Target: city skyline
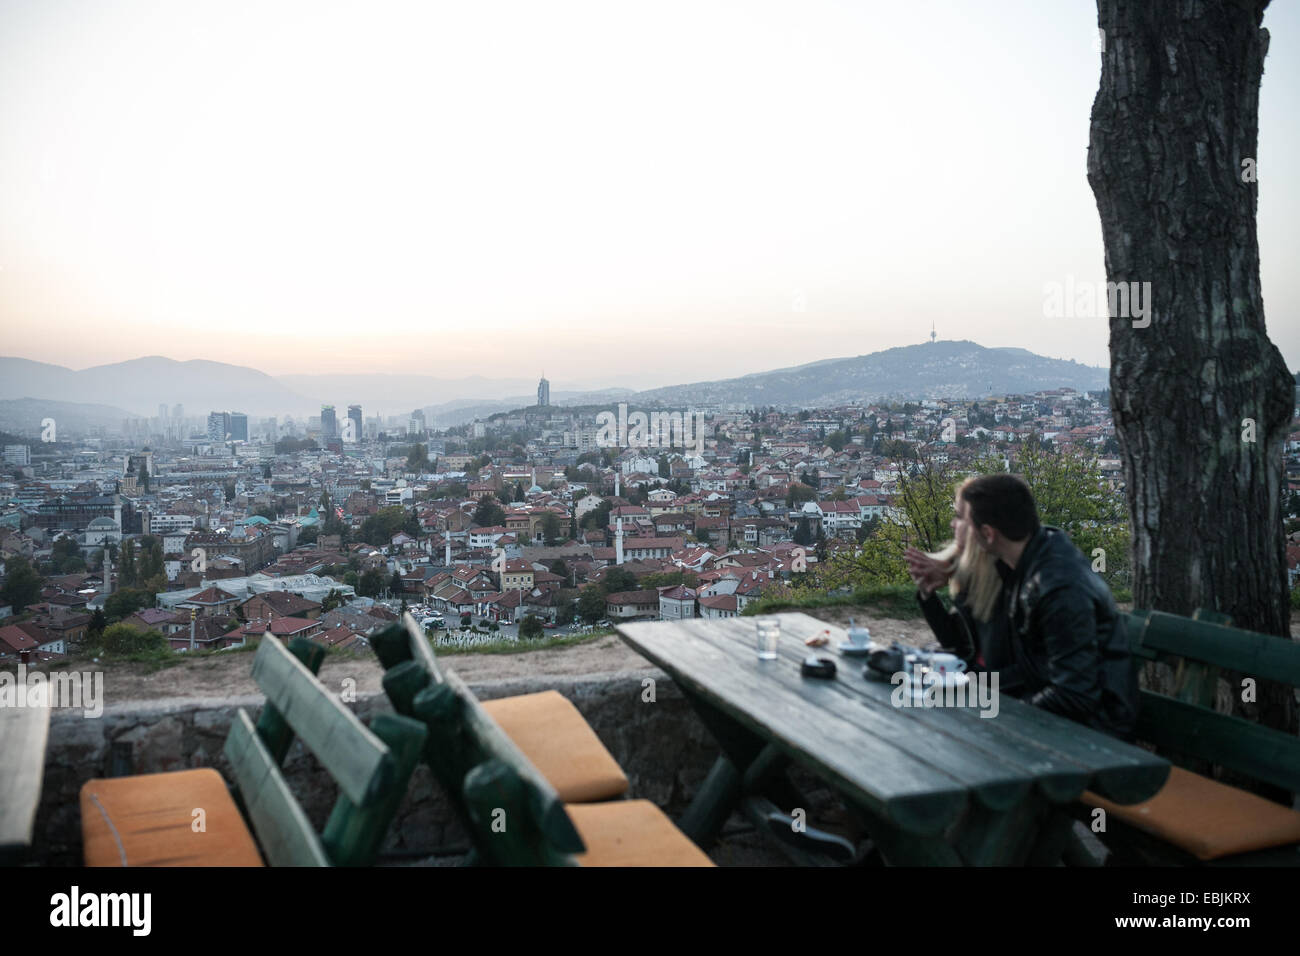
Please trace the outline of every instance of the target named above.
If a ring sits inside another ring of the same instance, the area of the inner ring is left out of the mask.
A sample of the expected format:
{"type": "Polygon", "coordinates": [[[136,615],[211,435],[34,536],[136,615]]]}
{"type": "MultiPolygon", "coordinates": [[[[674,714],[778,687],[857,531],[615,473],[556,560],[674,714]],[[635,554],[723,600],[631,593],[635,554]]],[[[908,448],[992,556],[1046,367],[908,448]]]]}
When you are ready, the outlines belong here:
{"type": "MultiPolygon", "coordinates": [[[[338,416],[345,396],[349,409],[358,404],[377,414],[403,416],[413,407],[446,425],[551,401],[551,384],[548,379],[450,380],[390,374],[341,376],[317,375],[271,377],[254,368],[202,361],[182,363],[154,356],[77,372],[0,356],[0,400],[12,405],[7,414],[33,403],[87,402],[99,406],[108,390],[120,414],[149,417],[160,399],[183,393],[194,403],[223,408],[236,393],[245,410],[259,415],[338,416]]],[[[753,407],[770,405],[816,407],[884,398],[913,401],[929,397],[978,397],[1027,389],[1068,387],[1081,391],[1105,390],[1109,385],[1107,370],[1016,350],[988,349],[972,341],[929,341],[881,352],[750,373],[739,378],[669,385],[637,392],[624,387],[582,390],[564,389],[554,394],[566,405],[602,404],[632,395],[650,404],[753,407]]]]}

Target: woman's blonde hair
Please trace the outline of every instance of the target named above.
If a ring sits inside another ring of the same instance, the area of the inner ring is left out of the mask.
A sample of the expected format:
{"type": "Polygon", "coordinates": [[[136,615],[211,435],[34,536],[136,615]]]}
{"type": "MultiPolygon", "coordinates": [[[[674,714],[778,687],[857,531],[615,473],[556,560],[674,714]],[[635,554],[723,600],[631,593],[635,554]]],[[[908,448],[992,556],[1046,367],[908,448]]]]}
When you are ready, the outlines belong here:
{"type": "MultiPolygon", "coordinates": [[[[927,555],[946,564],[956,563],[949,581],[949,591],[954,598],[964,593],[966,604],[975,618],[982,622],[988,622],[992,617],[1002,585],[1001,577],[996,568],[996,557],[977,546],[969,545],[960,551],[955,539],[948,542],[936,552],[927,555]]],[[[973,480],[973,476],[965,479],[955,491],[959,496],[962,489],[973,480]]]]}

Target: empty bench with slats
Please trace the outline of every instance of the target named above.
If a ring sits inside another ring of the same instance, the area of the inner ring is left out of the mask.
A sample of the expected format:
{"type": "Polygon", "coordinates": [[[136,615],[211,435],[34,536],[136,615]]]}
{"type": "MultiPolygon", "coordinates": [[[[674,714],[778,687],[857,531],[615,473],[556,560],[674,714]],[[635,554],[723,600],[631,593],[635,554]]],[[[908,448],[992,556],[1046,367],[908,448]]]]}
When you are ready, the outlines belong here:
{"type": "Polygon", "coordinates": [[[386,672],[382,683],[396,712],[422,720],[428,729],[424,758],[468,828],[474,847],[472,862],[501,865],[658,866],[712,866],[711,861],[652,802],[620,798],[627,790],[627,777],[574,706],[555,691],[481,703],[455,674],[438,666],[427,637],[409,614],[402,621],[372,636],[372,644],[386,672]]]}
{"type": "Polygon", "coordinates": [[[91,866],[260,866],[264,860],[272,865],[372,865],[419,757],[427,734],[422,722],[393,714],[379,714],[368,728],[315,678],[325,649],[303,638],[295,639],[290,650],[268,632],[257,650],[251,672],[268,699],[256,727],[242,707],[236,714],[224,747],[238,794],[232,795],[221,776],[212,768],[89,780],[80,795],[85,864],[91,866]],[[288,788],[279,768],[296,733],[338,784],[340,793],[322,833],[318,835],[288,788]]]}
{"type": "MultiPolygon", "coordinates": [[[[1208,762],[1294,793],[1300,792],[1300,739],[1213,709],[1220,668],[1262,681],[1271,680],[1294,687],[1300,686],[1300,645],[1286,638],[1232,628],[1225,616],[1202,610],[1192,619],[1157,611],[1139,611],[1127,616],[1130,642],[1136,661],[1162,661],[1176,666],[1177,687],[1172,697],[1143,689],[1135,737],[1155,745],[1176,761],[1209,772],[1208,762]]],[[[1086,812],[1099,807],[1106,811],[1106,831],[1097,834],[1120,863],[1191,865],[1300,865],[1300,812],[1177,765],[1165,785],[1152,799],[1136,805],[1119,805],[1086,791],[1081,799],[1086,812]]]]}

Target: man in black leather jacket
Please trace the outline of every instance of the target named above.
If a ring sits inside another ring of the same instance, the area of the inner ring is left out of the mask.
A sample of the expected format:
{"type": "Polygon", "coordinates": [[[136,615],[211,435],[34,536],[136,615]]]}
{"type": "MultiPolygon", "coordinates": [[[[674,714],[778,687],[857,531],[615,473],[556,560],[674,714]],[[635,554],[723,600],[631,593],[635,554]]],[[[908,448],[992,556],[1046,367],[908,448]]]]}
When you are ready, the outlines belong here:
{"type": "Polygon", "coordinates": [[[922,607],[943,644],[949,636],[959,654],[970,648],[980,669],[998,670],[1001,691],[1125,740],[1131,739],[1139,698],[1136,672],[1128,648],[1125,628],[1108,587],[1061,528],[1040,525],[1031,492],[1022,478],[996,473],[966,483],[958,494],[957,540],[967,547],[976,546],[997,557],[1003,586],[993,619],[982,625],[960,606],[942,619],[933,594],[923,597],[922,607]],[[953,627],[959,627],[972,637],[970,645],[953,627]]]}

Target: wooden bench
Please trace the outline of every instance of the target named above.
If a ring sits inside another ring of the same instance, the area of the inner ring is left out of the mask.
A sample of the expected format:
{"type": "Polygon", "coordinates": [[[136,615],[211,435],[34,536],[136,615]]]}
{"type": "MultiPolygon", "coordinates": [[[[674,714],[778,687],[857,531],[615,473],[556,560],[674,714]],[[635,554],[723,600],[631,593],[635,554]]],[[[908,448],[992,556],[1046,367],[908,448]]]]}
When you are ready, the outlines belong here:
{"type": "Polygon", "coordinates": [[[424,758],[468,828],[474,845],[471,862],[499,865],[667,866],[712,866],[711,862],[654,804],[644,800],[617,799],[600,802],[568,801],[551,779],[558,779],[571,797],[604,793],[613,796],[626,791],[626,777],[619,768],[620,787],[600,786],[610,775],[603,761],[616,762],[600,744],[604,757],[590,757],[595,772],[566,768],[565,740],[574,741],[575,753],[588,753],[595,735],[574,708],[571,715],[544,700],[523,703],[521,697],[498,702],[494,712],[507,714],[533,753],[538,754],[549,772],[543,773],[455,674],[438,666],[427,638],[411,616],[372,636],[372,644],[386,669],[382,684],[396,711],[423,721],[428,730],[424,758]],[[541,743],[546,734],[521,726],[532,707],[552,715],[552,742],[541,743]]]}
{"type": "MultiPolygon", "coordinates": [[[[24,706],[0,706],[0,866],[16,866],[23,862],[32,844],[36,817],[41,795],[51,712],[50,703],[36,704],[26,701],[24,706]]],[[[26,694],[26,689],[19,685],[16,692],[26,694]]]]}
{"type": "Polygon", "coordinates": [[[1292,793],[1300,791],[1300,739],[1213,709],[1220,669],[1251,677],[1300,687],[1300,645],[1286,638],[1231,628],[1225,616],[1199,610],[1192,619],[1157,611],[1139,611],[1126,616],[1135,662],[1160,661],[1176,667],[1176,688],[1172,696],[1143,689],[1135,736],[1188,767],[1175,766],[1165,787],[1150,800],[1134,805],[1119,805],[1087,791],[1081,798],[1090,824],[1093,807],[1106,810],[1106,830],[1098,834],[1118,863],[1193,865],[1300,865],[1300,812],[1195,772],[1215,764],[1292,793]]]}
{"type": "MultiPolygon", "coordinates": [[[[551,785],[564,803],[587,803],[624,797],[628,789],[628,778],[575,706],[554,690],[477,703],[551,785]]],[[[387,674],[415,659],[419,666],[400,671],[385,680],[385,688],[399,713],[409,713],[409,701],[424,685],[421,670],[439,683],[446,679],[434,656],[429,641],[421,635],[417,624],[409,632],[405,625],[390,627],[372,636],[371,644],[387,674]],[[401,708],[394,696],[394,692],[403,694],[401,708]]]]}
{"type": "Polygon", "coordinates": [[[372,865],[420,754],[427,732],[419,721],[391,714],[376,715],[369,729],[315,678],[325,649],[304,638],[295,639],[290,650],[268,632],[256,652],[251,673],[268,698],[256,727],[242,707],[236,714],[224,747],[238,793],[233,795],[213,768],[89,780],[80,793],[84,856],[86,866],[259,866],[265,860],[272,865],[372,865]],[[318,836],[278,770],[296,733],[338,784],[339,795],[322,833],[318,836]]]}

